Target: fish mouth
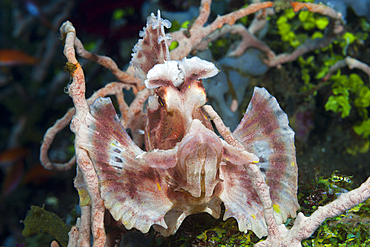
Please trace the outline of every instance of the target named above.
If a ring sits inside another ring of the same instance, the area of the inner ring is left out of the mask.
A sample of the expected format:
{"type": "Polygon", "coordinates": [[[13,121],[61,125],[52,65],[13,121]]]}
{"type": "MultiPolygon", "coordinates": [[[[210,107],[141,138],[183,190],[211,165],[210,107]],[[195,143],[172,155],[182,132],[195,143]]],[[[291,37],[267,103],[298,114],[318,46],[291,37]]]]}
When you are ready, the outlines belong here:
{"type": "Polygon", "coordinates": [[[182,189],[190,193],[194,197],[198,198],[203,196],[208,197],[212,196],[214,188],[219,181],[219,171],[223,148],[222,143],[215,133],[209,130],[198,120],[193,120],[194,126],[190,126],[190,133],[186,135],[179,146],[178,157],[178,168],[183,177],[186,182],[182,189]]]}

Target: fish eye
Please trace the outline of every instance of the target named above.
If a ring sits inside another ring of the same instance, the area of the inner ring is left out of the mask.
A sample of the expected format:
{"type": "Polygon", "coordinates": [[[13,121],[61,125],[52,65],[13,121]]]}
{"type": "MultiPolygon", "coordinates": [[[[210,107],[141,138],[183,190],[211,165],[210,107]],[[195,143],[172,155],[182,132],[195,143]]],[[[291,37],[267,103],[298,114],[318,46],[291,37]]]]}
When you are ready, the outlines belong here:
{"type": "Polygon", "coordinates": [[[164,100],[159,96],[158,97],[158,101],[161,106],[164,106],[165,104],[164,100]]]}

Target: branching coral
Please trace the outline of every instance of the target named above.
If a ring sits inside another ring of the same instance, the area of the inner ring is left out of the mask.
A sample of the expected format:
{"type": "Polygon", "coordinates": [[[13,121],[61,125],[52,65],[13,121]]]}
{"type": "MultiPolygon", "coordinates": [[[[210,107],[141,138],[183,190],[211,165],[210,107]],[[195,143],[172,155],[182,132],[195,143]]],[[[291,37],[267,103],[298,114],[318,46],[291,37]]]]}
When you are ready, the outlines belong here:
{"type": "MultiPolygon", "coordinates": [[[[41,150],[41,160],[47,169],[70,169],[74,159],[65,164],[54,164],[47,158],[47,152],[56,133],[71,121],[70,127],[75,136],[75,151],[77,167],[75,186],[79,193],[82,210],[81,220],[70,231],[69,246],[90,245],[90,228],[94,239],[93,246],[111,246],[119,235],[116,231],[105,232],[108,223],[103,219],[107,209],[129,229],[134,226],[145,233],[153,223],[156,230],[168,235],[176,231],[186,215],[204,211],[218,217],[220,203],[219,198],[223,200],[228,211],[225,217],[236,217],[241,230],[253,229],[259,237],[267,234],[268,238],[257,246],[300,246],[303,239],[308,238],[325,219],[336,215],[356,205],[370,197],[370,178],[359,188],[342,195],[335,201],[317,210],[309,218],[299,213],[292,228],[288,230],[282,223],[290,216],[294,216],[298,205],[296,201],[296,186],[297,169],[293,139],[293,132],[288,126],[288,120],[274,98],[262,89],[257,89],[245,116],[238,128],[232,133],[211,106],[204,106],[206,96],[200,78],[211,77],[217,73],[214,65],[198,58],[186,59],[192,50],[204,48],[204,44],[214,39],[218,29],[228,24],[220,34],[235,32],[252,37],[255,46],[268,54],[266,64],[271,67],[296,59],[299,55],[320,47],[341,32],[340,15],[326,6],[307,3],[291,3],[295,11],[304,8],[334,18],[333,24],[321,40],[306,41],[291,54],[274,55],[266,45],[249,35],[247,31],[234,24],[239,18],[273,6],[272,2],[254,4],[218,18],[210,24],[205,25],[209,15],[211,1],[203,0],[201,4],[200,13],[186,35],[183,29],[172,34],[172,40],[164,34],[160,16],[151,16],[135,51],[133,62],[140,79],[133,76],[134,70],[132,65],[126,72],[121,71],[112,59],[85,51],[72,24],[67,21],[59,28],[65,41],[64,54],[67,58],[73,80],[68,87],[68,92],[73,101],[74,107],[46,133],[41,150]],[[76,52],[80,56],[94,61],[111,70],[119,82],[111,83],[86,100],[85,93],[85,81],[82,68],[76,58],[76,52]],[[136,97],[129,107],[123,98],[122,88],[132,88],[136,97]],[[115,94],[119,107],[121,119],[116,116],[109,99],[96,98],[115,94]],[[243,205],[235,206],[234,201],[245,194],[252,195],[243,205]],[[155,116],[153,123],[146,113],[144,103],[150,94],[147,113],[155,116]],[[216,136],[208,119],[214,123],[223,140],[216,136]],[[175,40],[178,46],[168,54],[168,45],[175,40]],[[120,126],[132,129],[132,139],[120,126]],[[149,207],[140,199],[158,203],[149,207]],[[141,192],[135,187],[139,184],[130,181],[130,177],[140,183],[141,192]],[[148,152],[139,149],[145,143],[148,152]],[[137,207],[133,208],[126,201],[132,202],[137,207]],[[248,212],[248,201],[253,210],[248,212]],[[142,79],[145,83],[146,89],[140,84],[142,79]],[[196,164],[202,164],[206,167],[201,169],[196,164]],[[234,185],[247,183],[251,186],[234,185]],[[225,193],[224,188],[232,188],[225,193]],[[240,173],[246,174],[240,179],[240,173]]],[[[236,55],[248,46],[244,44],[238,46],[236,55]]],[[[244,37],[242,43],[251,40],[244,37]]]]}

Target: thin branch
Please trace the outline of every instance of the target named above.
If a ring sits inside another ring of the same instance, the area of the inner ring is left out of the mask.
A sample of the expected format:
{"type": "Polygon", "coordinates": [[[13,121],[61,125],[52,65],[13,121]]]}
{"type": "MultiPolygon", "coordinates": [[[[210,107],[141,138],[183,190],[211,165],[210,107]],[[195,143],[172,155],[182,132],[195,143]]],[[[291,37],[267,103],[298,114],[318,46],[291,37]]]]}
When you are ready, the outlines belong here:
{"type": "Polygon", "coordinates": [[[205,27],[199,25],[204,22],[203,18],[208,17],[207,13],[210,11],[210,6],[208,1],[202,1],[200,12],[201,14],[196,21],[197,25],[191,27],[189,31],[191,37],[187,37],[184,33],[184,29],[180,29],[179,31],[172,33],[173,41],[179,42],[179,46],[175,49],[171,51],[170,55],[172,60],[180,60],[185,57],[206,37],[212,33],[216,30],[220,28],[225,24],[232,25],[239,19],[247,15],[252,14],[260,10],[274,6],[272,2],[268,2],[253,4],[251,4],[247,7],[233,12],[223,16],[218,16],[215,21],[205,27]]]}
{"type": "Polygon", "coordinates": [[[71,107],[67,112],[61,119],[58,119],[54,125],[48,129],[44,135],[43,141],[40,150],[40,160],[45,169],[50,170],[54,170],[63,171],[68,170],[74,165],[76,161],[74,156],[66,163],[57,163],[51,162],[48,156],[48,151],[57,133],[58,133],[67,126],[68,126],[72,118],[75,113],[75,109],[71,107]]]}
{"type": "Polygon", "coordinates": [[[76,161],[83,175],[83,178],[88,192],[91,199],[92,210],[92,215],[91,219],[92,223],[92,232],[94,239],[93,247],[104,246],[106,237],[104,225],[104,217],[105,209],[98,187],[98,178],[92,163],[86,150],[82,149],[80,145],[80,139],[78,133],[80,128],[84,123],[86,117],[89,113],[89,107],[85,98],[85,83],[83,71],[75,56],[74,43],[75,43],[76,35],[75,29],[71,23],[67,21],[61,26],[60,31],[65,38],[64,54],[67,58],[69,63],[73,63],[76,67],[75,71],[71,73],[73,77],[73,82],[68,88],[70,97],[72,98],[76,111],[71,123],[71,129],[76,135],[75,145],[76,161]]]}
{"type": "MultiPolygon", "coordinates": [[[[270,195],[270,190],[268,185],[267,185],[263,175],[259,168],[254,164],[245,164],[244,167],[252,181],[252,185],[258,196],[262,205],[266,224],[267,224],[268,236],[274,236],[278,235],[278,227],[274,216],[273,209],[273,204],[270,195]]],[[[245,150],[244,146],[240,143],[225,125],[220,117],[214,110],[211,106],[205,104],[204,109],[211,118],[215,125],[218,131],[225,140],[227,142],[231,145],[240,149],[245,150]]]]}
{"type": "Polygon", "coordinates": [[[343,28],[338,20],[333,20],[331,24],[327,30],[322,38],[311,39],[307,39],[303,44],[299,46],[291,53],[283,53],[263,61],[270,67],[280,66],[281,64],[289,62],[294,61],[300,56],[306,53],[319,49],[321,49],[329,45],[334,39],[337,35],[343,31],[343,28]]]}
{"type": "Polygon", "coordinates": [[[136,93],[144,88],[144,87],[141,80],[133,75],[123,71],[118,68],[118,66],[110,57],[98,55],[90,52],[84,49],[82,42],[76,37],[74,46],[75,44],[77,54],[83,58],[93,61],[110,70],[117,80],[121,81],[120,82],[133,85],[136,89],[134,93],[136,93]]]}
{"type": "Polygon", "coordinates": [[[332,75],[333,73],[339,69],[347,66],[351,69],[359,69],[366,73],[368,76],[370,82],[370,66],[362,62],[348,56],[346,58],[337,62],[330,68],[328,73],[327,73],[323,79],[323,81],[327,81],[332,75]]]}
{"type": "Polygon", "coordinates": [[[272,235],[269,234],[266,240],[258,243],[254,246],[259,247],[265,246],[271,247],[282,246],[301,246],[301,241],[310,237],[326,218],[334,217],[370,198],[370,176],[360,187],[349,192],[340,195],[339,198],[328,204],[317,209],[310,217],[305,217],[301,211],[298,215],[292,228],[289,230],[282,224],[277,227],[277,233],[272,235]]]}
{"type": "Polygon", "coordinates": [[[342,14],[336,11],[332,8],[322,4],[309,3],[297,2],[291,2],[292,7],[293,5],[293,10],[296,12],[302,9],[306,9],[311,12],[318,13],[329,17],[338,20],[342,18],[342,14]]]}
{"type": "MultiPolygon", "coordinates": [[[[67,112],[61,119],[57,120],[55,124],[47,130],[44,136],[42,144],[40,150],[40,159],[41,163],[46,169],[51,170],[65,171],[70,169],[76,162],[75,155],[66,163],[55,163],[51,161],[48,156],[48,152],[51,145],[54,140],[55,136],[63,129],[70,124],[72,118],[75,114],[75,108],[70,108],[67,112]]],[[[87,100],[87,104],[90,105],[99,97],[104,97],[108,95],[117,95],[122,92],[123,89],[129,90],[129,86],[119,82],[113,82],[108,84],[103,88],[102,88],[97,91],[87,100]]]]}

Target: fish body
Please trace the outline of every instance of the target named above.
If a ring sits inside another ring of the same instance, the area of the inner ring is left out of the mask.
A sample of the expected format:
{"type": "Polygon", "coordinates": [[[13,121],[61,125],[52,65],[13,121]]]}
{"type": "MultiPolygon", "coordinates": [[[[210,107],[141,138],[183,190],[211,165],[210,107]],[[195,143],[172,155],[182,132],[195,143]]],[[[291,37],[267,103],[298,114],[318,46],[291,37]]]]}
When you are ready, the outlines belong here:
{"type": "Polygon", "coordinates": [[[37,63],[38,59],[34,57],[30,56],[23,52],[18,50],[7,49],[3,49],[1,50],[0,51],[0,66],[12,66],[29,65],[33,65],[37,63]]]}
{"type": "Polygon", "coordinates": [[[199,119],[193,118],[184,132],[184,137],[169,149],[153,149],[146,151],[139,148],[131,139],[122,126],[109,98],[98,98],[91,107],[91,114],[87,118],[87,125],[81,128],[81,145],[88,151],[97,172],[102,197],[107,208],[115,219],[122,222],[128,230],[133,227],[147,233],[152,225],[165,236],[175,233],[183,220],[189,215],[206,211],[218,219],[221,211],[220,203],[224,202],[226,210],[224,218],[234,217],[238,220],[240,231],[253,230],[260,238],[268,233],[263,215],[263,209],[250,177],[244,168],[244,164],[257,163],[263,173],[269,186],[277,221],[282,224],[289,216],[294,216],[298,206],[296,194],[297,190],[297,170],[294,145],[294,133],[287,124],[287,118],[273,97],[265,89],[256,88],[252,101],[242,121],[233,133],[246,149],[241,150],[230,145],[203,124],[199,119]]]}
{"type": "Polygon", "coordinates": [[[256,87],[253,96],[244,116],[237,128],[231,134],[240,142],[238,147],[231,145],[215,133],[209,118],[203,108],[207,99],[202,80],[216,75],[219,71],[214,64],[196,57],[179,61],[168,60],[168,49],[160,15],[157,19],[152,14],[136,48],[132,62],[138,69],[139,76],[153,93],[148,100],[145,134],[145,150],[141,149],[129,136],[120,121],[109,98],[98,98],[91,106],[85,124],[81,126],[77,143],[88,152],[97,173],[100,191],[104,204],[115,220],[120,221],[127,229],[136,228],[146,234],[152,226],[164,236],[174,234],[188,215],[206,212],[217,218],[220,217],[222,201],[226,208],[224,219],[234,217],[238,222],[240,231],[253,230],[259,238],[268,234],[262,205],[245,165],[256,165],[264,175],[266,183],[269,185],[274,214],[278,224],[285,222],[288,217],[294,217],[299,206],[297,199],[297,169],[294,142],[294,131],[289,127],[287,116],[282,110],[274,97],[269,94],[266,89],[256,87]]]}

